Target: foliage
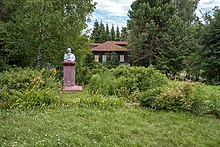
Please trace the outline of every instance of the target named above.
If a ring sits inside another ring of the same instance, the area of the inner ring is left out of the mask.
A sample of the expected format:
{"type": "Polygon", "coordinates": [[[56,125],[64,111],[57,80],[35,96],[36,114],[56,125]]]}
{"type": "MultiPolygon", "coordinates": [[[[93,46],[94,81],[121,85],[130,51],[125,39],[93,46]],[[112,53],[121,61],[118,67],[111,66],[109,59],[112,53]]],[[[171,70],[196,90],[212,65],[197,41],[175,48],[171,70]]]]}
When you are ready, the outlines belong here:
{"type": "Polygon", "coordinates": [[[219,44],[220,36],[220,10],[218,9],[216,9],[214,14],[214,18],[211,20],[210,25],[206,26],[205,28],[205,32],[203,38],[203,43],[204,47],[199,51],[201,65],[201,69],[204,70],[204,75],[207,79],[207,81],[208,83],[217,85],[220,84],[220,60],[219,56],[220,52],[220,42],[219,44]]]}
{"type": "Polygon", "coordinates": [[[156,63],[155,63],[157,68],[167,73],[171,73],[175,75],[178,72],[186,68],[186,67],[185,63],[189,56],[200,48],[198,39],[196,39],[195,32],[195,26],[188,26],[187,23],[182,20],[178,16],[174,16],[167,21],[166,31],[162,34],[161,43],[158,47],[158,51],[159,51],[158,55],[156,58],[156,63]]]}
{"type": "Polygon", "coordinates": [[[118,53],[112,52],[110,56],[107,60],[107,64],[108,68],[115,68],[119,65],[120,61],[119,63],[119,58],[117,54],[118,53]]]}
{"type": "Polygon", "coordinates": [[[156,110],[165,110],[180,111],[178,110],[185,111],[189,111],[196,114],[201,115],[213,115],[217,117],[218,119],[220,116],[220,98],[219,87],[209,86],[191,82],[185,81],[183,82],[171,82],[169,85],[162,87],[146,90],[140,97],[140,101],[142,106],[155,109],[156,110]]]}
{"type": "Polygon", "coordinates": [[[121,35],[120,34],[119,28],[117,25],[116,31],[116,35],[115,39],[116,41],[120,41],[121,36],[120,38],[121,35]]]}
{"type": "Polygon", "coordinates": [[[200,22],[196,21],[195,15],[195,11],[197,6],[197,1],[185,0],[181,0],[173,1],[169,0],[165,1],[161,0],[152,1],[148,0],[137,0],[132,3],[129,13],[130,20],[128,22],[128,29],[130,33],[128,39],[128,46],[131,50],[131,60],[134,65],[143,66],[147,67],[151,64],[155,65],[155,67],[168,75],[169,74],[175,75],[183,69],[192,70],[192,64],[198,64],[198,62],[191,62],[193,57],[197,56],[197,52],[201,47],[201,43],[200,38],[202,30],[199,30],[200,22]]]}
{"type": "Polygon", "coordinates": [[[122,28],[121,32],[118,26],[117,26],[116,30],[115,30],[113,23],[111,29],[109,29],[109,25],[106,23],[105,27],[102,21],[99,23],[96,19],[93,25],[94,26],[91,34],[90,37],[91,40],[96,43],[102,43],[108,41],[121,41],[119,40],[125,41],[124,38],[125,40],[125,35],[127,36],[127,30],[122,28]],[[121,33],[125,34],[124,35],[124,36],[121,36],[121,33]]]}
{"type": "Polygon", "coordinates": [[[128,22],[128,29],[130,33],[128,40],[129,43],[128,46],[131,50],[131,55],[132,63],[135,65],[145,66],[146,67],[151,64],[155,64],[155,58],[158,54],[157,48],[160,43],[161,43],[160,38],[162,38],[161,36],[166,28],[168,20],[175,14],[175,8],[173,3],[171,3],[171,0],[157,0],[153,1],[147,0],[137,0],[133,2],[131,6],[131,10],[129,10],[128,15],[130,19],[128,22]]]}
{"type": "Polygon", "coordinates": [[[44,70],[44,69],[40,71],[29,69],[31,68],[20,69],[22,68],[18,68],[16,69],[12,69],[8,71],[1,73],[0,84],[0,107],[3,108],[30,108],[37,107],[42,108],[48,105],[57,103],[58,99],[57,95],[59,88],[57,81],[58,82],[55,78],[56,74],[56,69],[54,68],[50,70],[44,70]]]}
{"type": "Polygon", "coordinates": [[[151,66],[147,68],[143,67],[130,67],[125,65],[121,65],[116,68],[106,72],[94,75],[92,77],[89,83],[89,90],[98,92],[101,94],[108,95],[112,95],[127,96],[138,91],[144,91],[152,88],[159,87],[163,86],[163,85],[167,84],[168,80],[165,76],[151,66]]]}
{"type": "Polygon", "coordinates": [[[95,62],[92,66],[93,66],[95,67],[81,66],[77,66],[76,71],[76,83],[83,85],[87,85],[88,84],[90,80],[93,75],[103,73],[104,71],[108,71],[109,70],[106,66],[101,63],[97,62],[99,63],[95,62]]]}
{"type": "Polygon", "coordinates": [[[1,31],[0,29],[1,38],[0,40],[3,40],[4,46],[2,52],[6,52],[8,54],[4,54],[5,60],[3,60],[4,64],[23,66],[40,67],[44,66],[49,63],[55,65],[59,65],[62,61],[64,52],[66,48],[71,47],[78,58],[77,59],[78,63],[82,62],[85,56],[89,49],[89,42],[88,38],[84,35],[82,35],[82,30],[86,28],[86,24],[85,23],[88,17],[87,16],[93,11],[94,5],[90,0],[86,0],[80,1],[74,0],[70,1],[66,0],[61,1],[57,0],[37,0],[33,1],[25,0],[22,1],[12,0],[11,1],[3,0],[4,5],[3,5],[7,12],[10,12],[10,20],[4,22],[0,21],[1,31]]]}
{"type": "Polygon", "coordinates": [[[197,107],[196,113],[202,115],[213,115],[217,117],[218,118],[220,118],[220,87],[218,86],[217,86],[199,85],[197,88],[196,95],[195,95],[197,100],[198,98],[200,101],[197,107]]]}
{"type": "Polygon", "coordinates": [[[115,31],[113,23],[110,31],[110,39],[111,41],[115,41],[116,36],[115,35],[115,31]]]}
{"type": "Polygon", "coordinates": [[[93,29],[90,37],[92,41],[93,40],[94,42],[98,42],[96,43],[100,42],[100,26],[98,21],[96,19],[94,23],[94,28],[93,29]]]}
{"type": "Polygon", "coordinates": [[[176,6],[177,14],[181,19],[189,25],[190,25],[196,20],[196,16],[195,12],[197,8],[198,4],[200,0],[174,0],[175,6],[176,6]]]}
{"type": "Polygon", "coordinates": [[[124,104],[123,100],[113,96],[108,96],[108,97],[94,93],[86,95],[83,95],[83,94],[78,97],[74,97],[66,98],[65,97],[61,100],[61,104],[64,106],[71,107],[73,106],[78,107],[89,108],[106,109],[112,109],[121,108],[125,105],[124,104]]]}
{"type": "Polygon", "coordinates": [[[122,27],[121,32],[121,41],[127,41],[128,36],[127,27],[122,27]]]}
{"type": "Polygon", "coordinates": [[[163,87],[164,88],[150,90],[145,92],[142,97],[142,101],[141,101],[143,106],[151,107],[155,109],[171,110],[176,111],[178,110],[193,111],[195,108],[196,101],[195,96],[195,87],[194,83],[186,82],[181,82],[179,83],[173,83],[172,85],[163,87]]]}

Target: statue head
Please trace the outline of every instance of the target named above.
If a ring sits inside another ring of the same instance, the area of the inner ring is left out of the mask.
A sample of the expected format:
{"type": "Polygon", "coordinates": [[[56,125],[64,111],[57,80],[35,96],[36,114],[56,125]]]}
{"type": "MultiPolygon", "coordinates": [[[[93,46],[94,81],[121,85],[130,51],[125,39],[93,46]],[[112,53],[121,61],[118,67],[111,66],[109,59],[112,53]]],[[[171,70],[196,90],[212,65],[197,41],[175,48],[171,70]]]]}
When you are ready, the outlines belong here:
{"type": "Polygon", "coordinates": [[[68,48],[67,51],[69,53],[65,54],[64,55],[64,61],[75,61],[75,55],[71,53],[71,48],[68,48]]]}
{"type": "Polygon", "coordinates": [[[71,48],[68,48],[67,51],[69,53],[71,53],[71,48]]]}

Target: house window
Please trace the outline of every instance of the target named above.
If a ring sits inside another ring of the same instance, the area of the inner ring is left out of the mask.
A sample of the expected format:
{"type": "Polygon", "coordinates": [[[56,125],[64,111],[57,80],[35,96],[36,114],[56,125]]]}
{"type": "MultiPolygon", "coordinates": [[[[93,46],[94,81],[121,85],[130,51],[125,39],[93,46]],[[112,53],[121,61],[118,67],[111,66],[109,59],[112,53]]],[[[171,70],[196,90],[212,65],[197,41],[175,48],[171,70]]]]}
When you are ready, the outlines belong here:
{"type": "Polygon", "coordinates": [[[120,62],[125,62],[125,56],[124,55],[120,55],[120,62]]]}
{"type": "Polygon", "coordinates": [[[99,55],[95,55],[95,61],[98,62],[99,62],[99,55]]]}
{"type": "Polygon", "coordinates": [[[102,55],[102,62],[106,62],[107,60],[107,55],[102,55]]]}

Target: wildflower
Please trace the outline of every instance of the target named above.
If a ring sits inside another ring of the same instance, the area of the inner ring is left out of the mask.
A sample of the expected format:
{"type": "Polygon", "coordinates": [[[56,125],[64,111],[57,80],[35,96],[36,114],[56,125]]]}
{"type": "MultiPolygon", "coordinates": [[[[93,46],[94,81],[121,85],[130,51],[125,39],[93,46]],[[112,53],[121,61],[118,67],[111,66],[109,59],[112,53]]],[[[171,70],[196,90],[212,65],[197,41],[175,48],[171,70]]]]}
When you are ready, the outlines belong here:
{"type": "Polygon", "coordinates": [[[51,71],[54,75],[57,73],[56,69],[54,68],[52,68],[51,71]]]}
{"type": "Polygon", "coordinates": [[[45,68],[42,68],[41,71],[42,74],[45,70],[45,68]]]}

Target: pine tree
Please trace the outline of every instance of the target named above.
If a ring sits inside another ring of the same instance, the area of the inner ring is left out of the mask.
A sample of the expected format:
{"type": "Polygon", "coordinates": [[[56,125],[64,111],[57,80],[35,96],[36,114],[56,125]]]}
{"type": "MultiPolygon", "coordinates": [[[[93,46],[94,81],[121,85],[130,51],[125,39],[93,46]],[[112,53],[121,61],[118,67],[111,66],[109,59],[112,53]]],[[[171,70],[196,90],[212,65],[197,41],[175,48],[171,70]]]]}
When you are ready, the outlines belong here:
{"type": "Polygon", "coordinates": [[[116,32],[116,39],[114,40],[119,41],[120,41],[120,31],[118,26],[117,25],[116,32]]]}
{"type": "Polygon", "coordinates": [[[110,34],[108,24],[106,24],[106,41],[109,41],[110,39],[110,34]]]}
{"type": "Polygon", "coordinates": [[[158,56],[158,50],[157,48],[160,43],[161,35],[163,32],[167,22],[175,13],[175,8],[173,4],[171,4],[171,0],[165,0],[167,1],[161,0],[137,0],[133,2],[131,6],[131,10],[129,10],[128,15],[131,18],[128,22],[128,28],[130,32],[129,39],[129,47],[131,50],[131,57],[133,64],[138,65],[147,66],[151,64],[155,64],[156,57],[158,56]]]}
{"type": "Polygon", "coordinates": [[[116,40],[115,33],[114,25],[112,23],[112,26],[110,34],[110,39],[111,41],[115,41],[116,40]]]}
{"type": "Polygon", "coordinates": [[[101,43],[105,42],[107,40],[106,31],[103,23],[101,22],[103,21],[101,21],[99,29],[100,35],[99,41],[97,42],[101,43]]]}
{"type": "Polygon", "coordinates": [[[95,20],[94,25],[92,26],[94,26],[93,30],[91,34],[91,40],[93,40],[93,41],[98,43],[100,40],[100,26],[97,20],[95,20]]]}
{"type": "Polygon", "coordinates": [[[205,31],[205,33],[203,38],[203,42],[204,48],[200,51],[201,61],[200,59],[202,69],[204,70],[204,74],[206,77],[209,83],[214,84],[220,84],[220,41],[219,43],[220,37],[220,11],[219,9],[215,9],[214,17],[212,21],[211,19],[210,25],[206,26],[205,31]]]}
{"type": "Polygon", "coordinates": [[[196,11],[198,3],[199,3],[199,0],[173,0],[173,1],[176,6],[177,11],[177,15],[185,22],[190,25],[190,23],[191,25],[194,20],[195,22],[196,17],[195,11],[196,11]]]}
{"type": "Polygon", "coordinates": [[[122,27],[121,31],[121,35],[120,40],[123,41],[127,41],[128,33],[127,32],[127,28],[126,27],[122,27]]]}

